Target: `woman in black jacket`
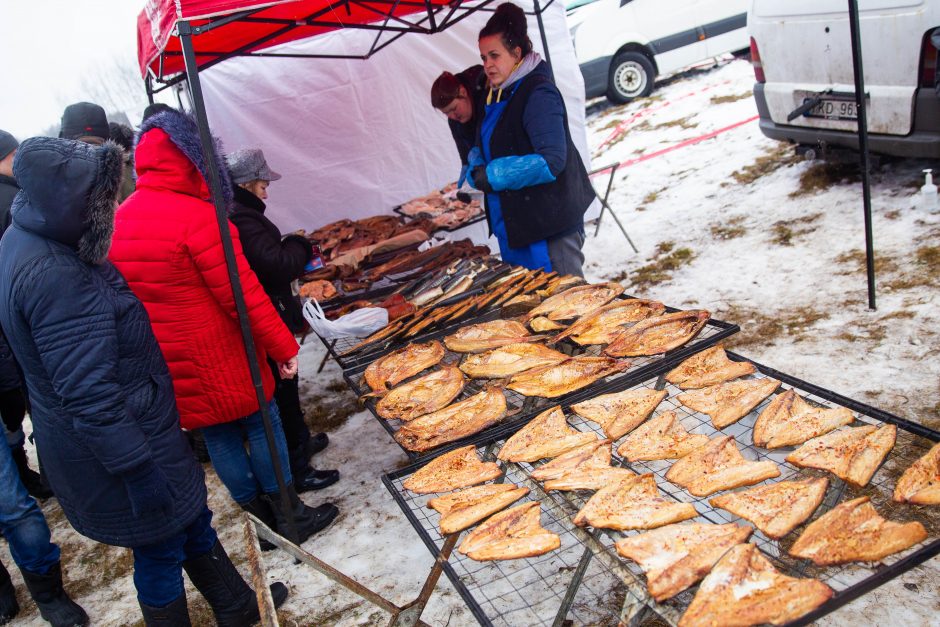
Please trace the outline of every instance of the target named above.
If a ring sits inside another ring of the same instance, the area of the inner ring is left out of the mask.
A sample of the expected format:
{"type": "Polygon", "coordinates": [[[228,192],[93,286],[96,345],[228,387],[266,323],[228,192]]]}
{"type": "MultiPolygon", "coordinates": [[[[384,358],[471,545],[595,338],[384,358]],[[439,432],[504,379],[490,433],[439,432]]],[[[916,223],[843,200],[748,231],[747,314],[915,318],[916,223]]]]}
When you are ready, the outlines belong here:
{"type": "MultiPolygon", "coordinates": [[[[303,332],[306,326],[298,299],[292,292],[291,282],[303,275],[305,266],[312,256],[312,246],[306,238],[292,234],[283,239],[277,226],[265,216],[267,189],[270,182],[282,177],[269,168],[260,149],[244,149],[228,155],[227,159],[234,187],[234,208],[229,217],[238,230],[245,256],[284,322],[295,334],[303,332]]],[[[311,456],[327,446],[329,437],[323,432],[312,437],[306,424],[299,397],[298,377],[284,379],[278,376],[277,364],[269,359],[276,384],[274,397],[281,415],[283,427],[289,450],[290,464],[297,493],[325,488],[339,480],[338,470],[317,470],[309,467],[311,456]]]]}
{"type": "Polygon", "coordinates": [[[432,106],[446,115],[449,127],[460,157],[462,167],[457,183],[458,189],[462,186],[469,172],[468,156],[475,143],[477,131],[482,115],[485,95],[486,77],[482,65],[474,65],[455,75],[444,71],[434,82],[431,89],[432,106]]]}

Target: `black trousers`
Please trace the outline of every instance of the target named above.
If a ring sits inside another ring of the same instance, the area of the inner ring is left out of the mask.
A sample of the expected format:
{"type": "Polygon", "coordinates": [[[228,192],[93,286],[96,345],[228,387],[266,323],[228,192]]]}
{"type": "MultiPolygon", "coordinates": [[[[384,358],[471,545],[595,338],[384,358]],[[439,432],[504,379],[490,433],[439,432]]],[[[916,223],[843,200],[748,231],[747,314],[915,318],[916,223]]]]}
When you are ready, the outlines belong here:
{"type": "Polygon", "coordinates": [[[8,432],[14,433],[21,429],[27,409],[25,396],[20,388],[16,388],[4,392],[0,392],[0,416],[8,432]]]}
{"type": "Polygon", "coordinates": [[[300,476],[303,472],[307,465],[306,450],[310,437],[310,433],[305,421],[299,398],[299,376],[289,379],[281,379],[275,362],[269,359],[268,363],[274,376],[275,386],[274,398],[280,412],[283,429],[289,452],[291,471],[296,476],[300,476]]]}

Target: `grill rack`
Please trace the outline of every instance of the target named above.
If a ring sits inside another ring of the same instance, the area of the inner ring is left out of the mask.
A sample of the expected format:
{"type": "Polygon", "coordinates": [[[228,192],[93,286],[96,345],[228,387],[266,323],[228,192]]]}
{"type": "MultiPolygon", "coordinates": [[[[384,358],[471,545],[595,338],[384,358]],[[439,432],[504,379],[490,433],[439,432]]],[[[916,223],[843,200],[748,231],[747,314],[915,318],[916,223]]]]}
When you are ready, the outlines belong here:
{"type": "MultiPolygon", "coordinates": [[[[739,331],[739,326],[717,320],[710,320],[698,335],[685,345],[661,355],[632,358],[633,365],[626,371],[613,374],[592,385],[559,398],[528,397],[507,388],[502,389],[507,399],[508,416],[502,421],[477,434],[438,447],[422,454],[400,447],[412,460],[438,455],[486,437],[491,434],[508,434],[516,431],[542,411],[554,405],[571,403],[593,397],[601,390],[614,385],[624,386],[644,379],[675,364],[693,354],[717,343],[739,331]]],[[[371,391],[365,383],[363,375],[369,364],[364,364],[345,372],[344,377],[351,390],[360,397],[371,391]]],[[[583,347],[566,340],[555,347],[572,356],[586,355],[599,355],[603,347],[599,345],[583,347]]],[[[454,331],[457,327],[498,318],[498,312],[491,312],[477,320],[469,320],[414,341],[427,341],[440,338],[454,331]]],[[[375,409],[377,400],[369,399],[365,403],[369,410],[392,437],[403,423],[396,420],[387,420],[379,416],[375,409]]],[[[483,390],[489,380],[468,379],[464,389],[454,402],[464,399],[483,390]]],[[[457,365],[462,360],[463,355],[446,349],[442,363],[457,365]]],[[[421,372],[416,377],[431,372],[431,368],[421,372]]]]}
{"type": "MultiPolygon", "coordinates": [[[[746,417],[721,431],[734,436],[743,455],[749,459],[773,459],[781,469],[781,476],[763,483],[812,476],[827,476],[831,481],[823,502],[811,518],[778,542],[755,530],[750,539],[779,571],[792,576],[820,578],[836,592],[832,599],[810,613],[788,624],[792,627],[806,625],[940,553],[940,512],[890,501],[893,488],[901,473],[940,439],[939,433],[754,362],[759,371],[751,378],[773,376],[784,383],[775,394],[792,387],[809,402],[827,406],[841,405],[857,413],[857,424],[895,423],[899,431],[896,445],[865,488],[853,488],[827,472],[798,468],[781,461],[793,447],[772,452],[754,447],[749,433],[758,414],[772,397],[765,400],[746,417]],[[928,540],[901,553],[890,556],[874,567],[862,563],[822,568],[787,555],[785,551],[808,524],[839,503],[863,495],[869,495],[878,512],[892,521],[920,520],[928,530],[928,540]]],[[[521,624],[515,618],[525,612],[537,614],[524,624],[560,625],[567,618],[578,624],[634,624],[649,611],[674,626],[693,598],[696,586],[659,605],[646,594],[645,578],[637,563],[619,557],[613,547],[614,539],[640,533],[603,530],[581,530],[570,524],[570,517],[588,500],[589,492],[545,492],[528,475],[538,464],[500,462],[506,473],[499,481],[512,481],[532,489],[527,498],[542,501],[542,525],[562,535],[562,548],[538,558],[511,561],[517,570],[528,573],[528,585],[517,585],[524,577],[499,562],[479,563],[454,552],[443,569],[481,625],[521,624]],[[558,551],[565,553],[558,558],[572,574],[563,593],[558,592],[558,581],[547,581],[537,566],[558,551]],[[579,599],[582,607],[605,608],[602,616],[582,621],[577,608],[579,599]],[[567,550],[582,550],[582,558],[572,571],[567,550]],[[597,586],[613,577],[616,581],[598,594],[597,586]],[[584,588],[588,572],[594,572],[592,584],[584,588]],[[534,591],[545,589],[544,598],[534,599],[534,591]],[[517,577],[505,591],[507,574],[517,577]],[[545,604],[549,607],[540,613],[535,610],[545,604]]],[[[423,461],[384,476],[382,480],[432,554],[438,557],[443,540],[437,527],[439,515],[423,506],[432,495],[415,495],[403,489],[402,482],[422,465],[423,461]]],[[[694,522],[749,524],[726,511],[709,506],[707,497],[695,497],[663,478],[672,461],[626,463],[614,453],[614,462],[638,473],[653,472],[662,493],[676,500],[693,503],[699,512],[694,522]]],[[[667,389],[671,394],[657,409],[657,413],[671,408],[689,431],[711,435],[717,433],[707,417],[687,409],[672,398],[679,392],[659,375],[637,384],[608,385],[604,392],[643,388],[667,389]]],[[[506,436],[502,434],[477,441],[483,457],[492,459],[506,436]]],[[[571,414],[568,423],[580,430],[602,433],[598,426],[571,414]]],[[[742,362],[745,357],[728,352],[730,358],[742,362]]]]}

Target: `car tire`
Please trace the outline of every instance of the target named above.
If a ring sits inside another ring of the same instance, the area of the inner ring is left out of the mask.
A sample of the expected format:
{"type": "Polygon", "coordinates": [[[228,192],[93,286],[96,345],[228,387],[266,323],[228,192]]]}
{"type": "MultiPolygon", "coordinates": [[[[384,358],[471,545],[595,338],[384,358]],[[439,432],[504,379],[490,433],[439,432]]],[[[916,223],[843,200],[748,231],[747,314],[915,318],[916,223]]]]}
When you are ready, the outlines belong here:
{"type": "Polygon", "coordinates": [[[621,104],[627,103],[636,98],[648,96],[653,89],[655,77],[655,71],[651,62],[648,57],[639,52],[628,51],[618,54],[611,65],[609,73],[607,97],[612,103],[621,104]]]}

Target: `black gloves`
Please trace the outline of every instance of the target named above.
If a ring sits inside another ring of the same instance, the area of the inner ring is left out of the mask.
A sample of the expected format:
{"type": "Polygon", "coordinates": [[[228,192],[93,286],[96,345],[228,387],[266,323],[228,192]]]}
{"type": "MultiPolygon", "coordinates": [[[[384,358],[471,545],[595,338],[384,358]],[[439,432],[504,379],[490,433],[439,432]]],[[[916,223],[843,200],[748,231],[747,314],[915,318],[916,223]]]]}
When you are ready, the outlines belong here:
{"type": "Polygon", "coordinates": [[[493,193],[494,191],[488,180],[485,166],[478,166],[473,168],[471,175],[473,182],[475,188],[486,193],[493,193]]]}

